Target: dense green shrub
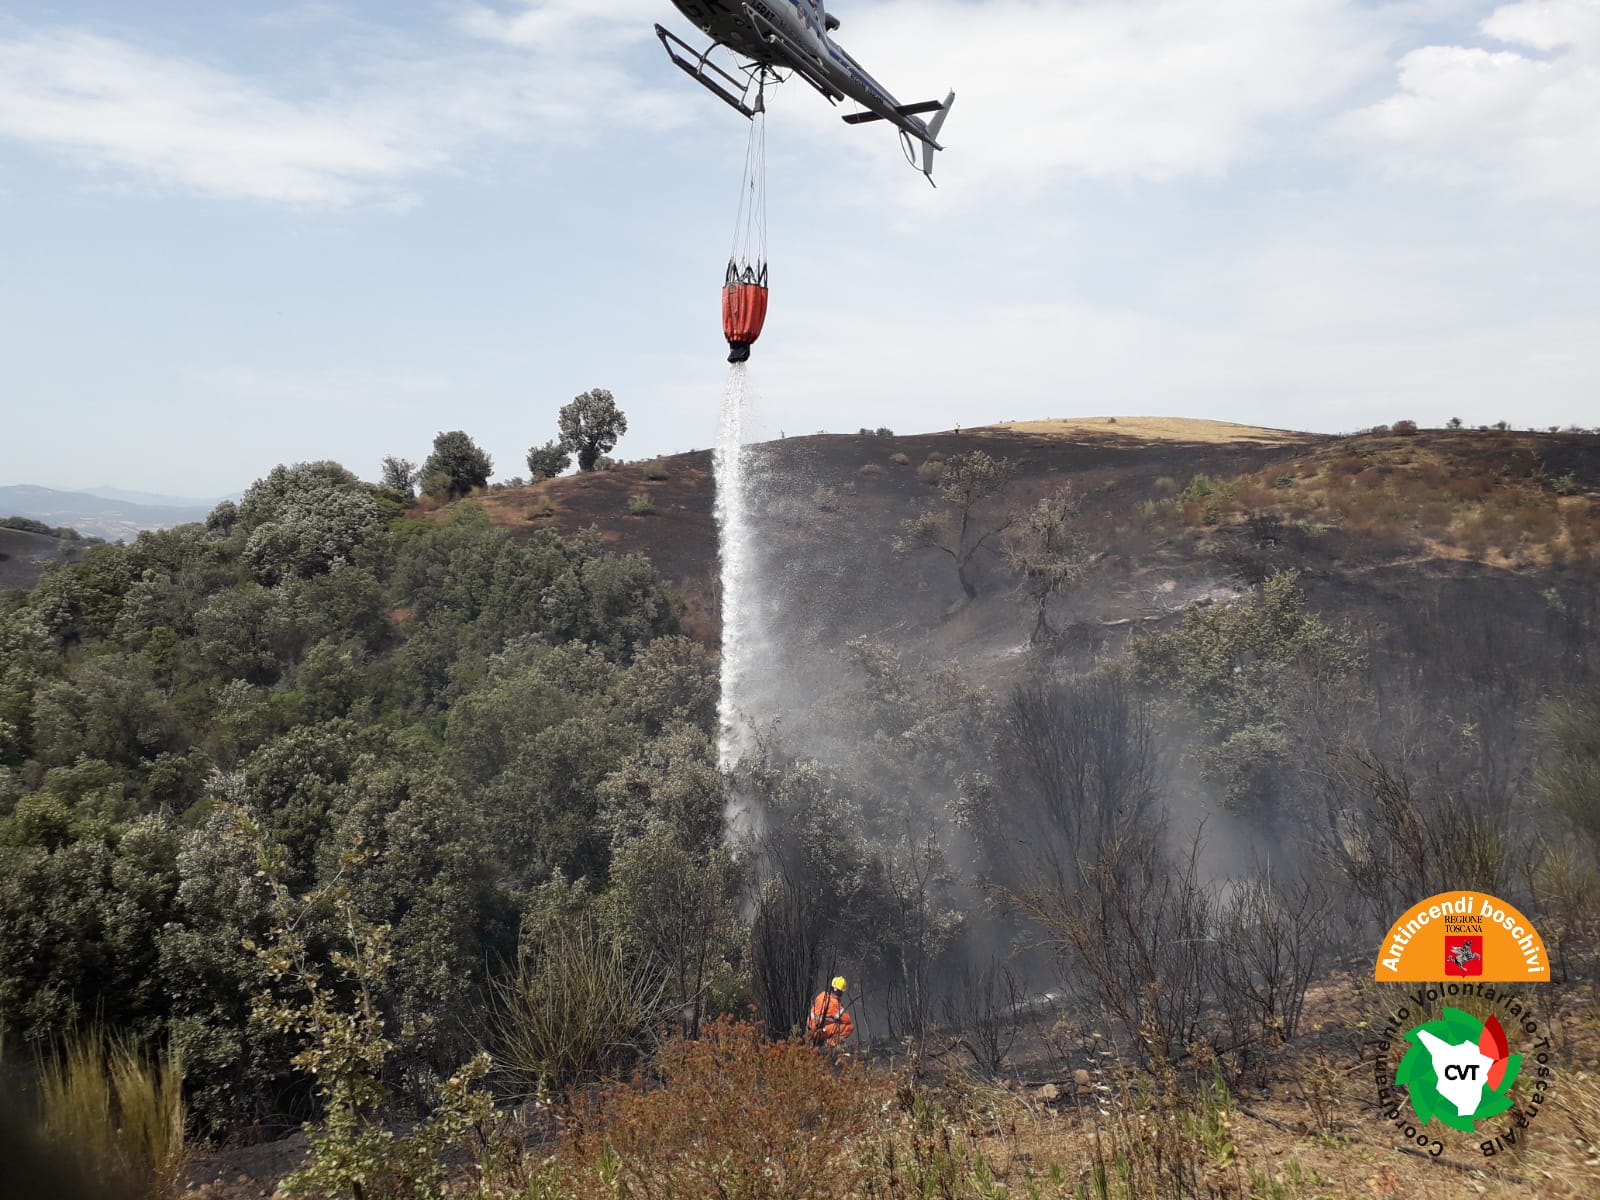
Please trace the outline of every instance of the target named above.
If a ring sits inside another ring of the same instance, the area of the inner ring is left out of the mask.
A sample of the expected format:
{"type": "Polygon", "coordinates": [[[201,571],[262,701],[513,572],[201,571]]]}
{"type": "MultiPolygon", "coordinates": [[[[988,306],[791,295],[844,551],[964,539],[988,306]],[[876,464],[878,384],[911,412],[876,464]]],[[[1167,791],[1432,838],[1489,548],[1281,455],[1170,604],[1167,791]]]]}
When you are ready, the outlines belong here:
{"type": "MultiPolygon", "coordinates": [[[[402,519],[396,502],[331,462],[277,468],[207,522],[90,550],[81,563],[53,567],[35,591],[0,600],[0,1037],[45,1043],[95,1013],[116,1033],[162,1037],[184,1058],[193,1127],[210,1135],[313,1114],[327,1100],[294,1067],[294,1038],[248,1022],[250,1001],[272,982],[257,953],[275,918],[254,858],[229,841],[216,805],[253,814],[283,888],[338,889],[363,921],[386,928],[388,964],[376,1001],[394,1032],[379,1082],[424,1109],[471,1048],[489,963],[514,957],[520,908],[555,871],[588,876],[603,890],[615,839],[599,815],[632,772],[662,769],[713,786],[678,763],[697,755],[703,776],[716,697],[714,665],[702,646],[673,636],[682,606],[644,558],[612,556],[595,533],[566,539],[547,532],[520,546],[469,503],[438,523],[402,519]]],[[[306,964],[330,968],[339,935],[324,906],[303,913],[306,964]]]]}

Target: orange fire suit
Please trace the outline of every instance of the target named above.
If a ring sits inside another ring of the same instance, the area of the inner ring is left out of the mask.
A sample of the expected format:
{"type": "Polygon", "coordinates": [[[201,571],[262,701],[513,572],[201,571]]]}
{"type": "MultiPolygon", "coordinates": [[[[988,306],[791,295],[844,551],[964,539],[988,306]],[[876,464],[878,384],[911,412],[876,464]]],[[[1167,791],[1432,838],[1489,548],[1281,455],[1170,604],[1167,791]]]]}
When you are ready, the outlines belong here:
{"type": "Polygon", "coordinates": [[[845,1009],[840,997],[830,990],[825,990],[816,997],[809,1014],[807,1024],[808,1037],[815,1045],[836,1048],[854,1033],[854,1020],[845,1009]]]}

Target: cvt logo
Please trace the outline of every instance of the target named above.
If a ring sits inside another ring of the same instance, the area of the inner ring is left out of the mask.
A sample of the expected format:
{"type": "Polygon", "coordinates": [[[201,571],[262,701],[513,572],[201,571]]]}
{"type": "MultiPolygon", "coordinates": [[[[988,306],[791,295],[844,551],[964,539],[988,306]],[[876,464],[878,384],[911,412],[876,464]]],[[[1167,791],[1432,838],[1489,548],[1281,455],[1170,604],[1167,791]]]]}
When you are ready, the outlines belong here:
{"type": "Polygon", "coordinates": [[[1462,1132],[1472,1132],[1476,1122],[1494,1117],[1511,1109],[1513,1102],[1510,1092],[1520,1070],[1522,1055],[1510,1053],[1506,1034],[1495,1015],[1482,1022],[1464,1010],[1445,1006],[1440,1018],[1417,1025],[1405,1034],[1411,1046],[1396,1070],[1395,1083],[1407,1088],[1411,1105],[1422,1125],[1434,1120],[1462,1132]]]}

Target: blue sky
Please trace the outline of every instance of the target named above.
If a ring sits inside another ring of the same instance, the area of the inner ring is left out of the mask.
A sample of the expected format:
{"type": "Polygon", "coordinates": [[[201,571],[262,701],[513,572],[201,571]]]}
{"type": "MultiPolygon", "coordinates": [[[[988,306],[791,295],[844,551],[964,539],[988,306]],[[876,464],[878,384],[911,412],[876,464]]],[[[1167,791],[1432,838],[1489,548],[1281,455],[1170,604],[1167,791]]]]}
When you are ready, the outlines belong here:
{"type": "MultiPolygon", "coordinates": [[[[816,94],[793,82],[770,99],[772,312],[753,364],[767,434],[889,425],[900,433],[1050,415],[1178,414],[1338,432],[1401,418],[1538,425],[1600,423],[1600,0],[1365,0],[837,0],[838,40],[906,101],[959,93],[932,191],[908,168],[883,127],[848,128],[816,94]]],[[[202,496],[237,490],[278,462],[331,457],[370,477],[388,452],[421,459],[439,429],[464,428],[493,453],[500,478],[523,472],[522,452],[553,435],[557,407],[591,386],[611,387],[632,423],[619,452],[630,459],[709,445],[724,373],[717,294],[737,199],[746,125],[669,65],[651,33],[654,21],[692,33],[668,0],[412,0],[31,2],[0,12],[0,483],[126,487],[202,496]]]]}

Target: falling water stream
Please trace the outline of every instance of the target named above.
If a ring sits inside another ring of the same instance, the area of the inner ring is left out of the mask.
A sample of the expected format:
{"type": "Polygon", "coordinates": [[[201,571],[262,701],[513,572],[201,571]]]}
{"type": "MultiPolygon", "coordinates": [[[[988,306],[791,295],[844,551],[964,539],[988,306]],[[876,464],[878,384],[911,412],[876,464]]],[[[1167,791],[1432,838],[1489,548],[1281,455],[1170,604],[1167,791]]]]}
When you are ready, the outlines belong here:
{"type": "Polygon", "coordinates": [[[747,369],[744,363],[730,364],[723,400],[718,437],[714,454],[715,512],[719,535],[722,640],[719,715],[719,764],[725,771],[731,769],[745,750],[747,732],[743,710],[744,686],[749,677],[753,606],[753,534],[746,483],[749,456],[744,444],[747,369]]]}

